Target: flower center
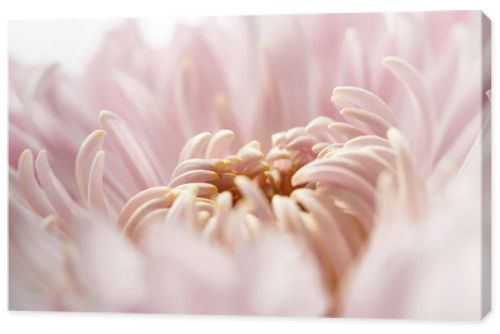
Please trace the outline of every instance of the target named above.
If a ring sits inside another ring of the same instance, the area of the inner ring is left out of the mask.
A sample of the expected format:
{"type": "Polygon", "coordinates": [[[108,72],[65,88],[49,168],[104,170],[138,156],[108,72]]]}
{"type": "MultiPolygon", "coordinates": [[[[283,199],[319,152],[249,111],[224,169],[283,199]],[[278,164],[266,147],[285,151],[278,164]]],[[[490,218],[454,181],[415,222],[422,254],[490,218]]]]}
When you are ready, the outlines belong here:
{"type": "MultiPolygon", "coordinates": [[[[324,275],[325,285],[333,295],[337,294],[340,280],[361,250],[371,229],[373,220],[375,183],[380,172],[393,168],[394,156],[386,139],[373,135],[369,135],[346,123],[335,122],[327,118],[319,117],[304,127],[298,127],[273,135],[271,148],[264,153],[258,141],[251,141],[235,152],[231,150],[234,135],[232,131],[222,130],[214,134],[204,133],[194,136],[181,151],[179,162],[173,173],[168,187],[149,189],[129,201],[123,210],[119,222],[129,220],[123,224],[125,232],[134,239],[140,232],[142,226],[147,226],[153,217],[175,224],[180,222],[190,224],[200,231],[208,239],[219,242],[230,249],[242,241],[254,238],[264,229],[272,229],[292,235],[315,255],[324,275]]],[[[338,305],[332,305],[331,312],[335,312],[338,305]]]]}
{"type": "Polygon", "coordinates": [[[183,188],[188,185],[198,186],[198,191],[202,190],[202,194],[210,198],[219,193],[226,191],[231,192],[234,206],[243,196],[235,180],[238,176],[247,178],[253,181],[270,203],[274,195],[289,196],[297,187],[292,185],[292,176],[303,164],[298,163],[286,149],[274,148],[266,155],[261,151],[260,145],[257,141],[253,141],[239,150],[236,155],[229,155],[222,159],[214,158],[198,158],[183,160],[174,171],[169,186],[183,188]]]}

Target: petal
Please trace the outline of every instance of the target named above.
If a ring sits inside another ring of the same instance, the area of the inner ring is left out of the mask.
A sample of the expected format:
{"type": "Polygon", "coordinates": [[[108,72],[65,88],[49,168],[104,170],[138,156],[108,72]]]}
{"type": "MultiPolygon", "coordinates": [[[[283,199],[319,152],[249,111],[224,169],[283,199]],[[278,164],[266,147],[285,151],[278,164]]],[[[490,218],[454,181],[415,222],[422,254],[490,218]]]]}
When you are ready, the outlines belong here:
{"type": "Polygon", "coordinates": [[[292,179],[292,185],[296,186],[310,182],[321,182],[338,185],[354,191],[358,193],[368,201],[372,202],[375,190],[373,185],[372,185],[364,178],[352,172],[348,168],[329,166],[324,167],[317,167],[309,169],[302,169],[295,173],[292,179]]]}
{"type": "Polygon", "coordinates": [[[82,212],[81,207],[78,206],[70,196],[62,184],[53,173],[48,161],[46,151],[40,151],[36,160],[36,171],[41,185],[48,199],[54,208],[56,213],[59,215],[64,222],[64,225],[67,229],[73,223],[78,222],[78,215],[82,212]]]}
{"type": "Polygon", "coordinates": [[[45,217],[54,212],[53,208],[42,189],[40,188],[34,172],[33,153],[29,150],[25,150],[20,156],[18,166],[18,186],[21,193],[26,201],[35,212],[41,217],[45,217]]]}
{"type": "Polygon", "coordinates": [[[114,144],[119,153],[120,157],[123,161],[125,166],[139,187],[143,188],[156,185],[161,183],[161,178],[154,168],[150,161],[146,156],[143,149],[141,149],[141,145],[135,138],[125,122],[116,115],[108,111],[102,111],[99,117],[104,130],[108,132],[113,141],[114,144]]]}
{"type": "Polygon", "coordinates": [[[126,223],[137,209],[145,203],[153,199],[165,196],[171,192],[171,188],[161,186],[157,187],[150,188],[138,193],[131,198],[129,200],[123,207],[117,219],[117,227],[123,228],[126,223]]]}
{"type": "Polygon", "coordinates": [[[210,182],[215,181],[220,179],[220,175],[217,172],[205,170],[192,170],[184,173],[180,175],[175,178],[169,183],[169,187],[174,188],[179,185],[190,183],[195,183],[210,182]]]}
{"type": "Polygon", "coordinates": [[[232,130],[220,130],[211,138],[206,149],[205,158],[224,158],[228,153],[235,136],[232,130]]]}
{"type": "Polygon", "coordinates": [[[333,90],[331,100],[339,109],[349,106],[355,106],[374,113],[386,120],[389,124],[393,125],[397,124],[393,116],[391,111],[384,101],[374,94],[364,89],[355,87],[337,87],[333,90]]]}
{"type": "Polygon", "coordinates": [[[371,112],[362,109],[356,108],[345,108],[340,111],[341,115],[345,117],[347,121],[354,125],[358,123],[364,124],[367,128],[375,134],[379,136],[384,137],[387,131],[391,126],[387,121],[375,114],[371,112]]]}
{"type": "Polygon", "coordinates": [[[95,209],[104,213],[108,213],[108,206],[106,197],[104,191],[103,177],[104,175],[104,160],[105,156],[104,151],[99,151],[95,156],[90,172],[88,184],[88,204],[90,209],[95,209]]]}
{"type": "Polygon", "coordinates": [[[76,158],[75,167],[76,180],[79,191],[84,203],[88,201],[88,193],[90,177],[92,165],[97,154],[102,148],[106,132],[102,130],[96,130],[87,137],[81,145],[76,158]]]}
{"type": "Polygon", "coordinates": [[[268,202],[261,190],[249,179],[243,176],[237,176],[234,180],[240,191],[245,199],[252,205],[252,209],[250,211],[254,213],[256,217],[260,219],[264,222],[273,221],[273,216],[268,202]]]}
{"type": "Polygon", "coordinates": [[[435,150],[435,108],[431,94],[427,85],[424,79],[418,71],[411,65],[403,60],[396,57],[385,57],[382,63],[387,68],[404,84],[411,95],[416,106],[415,112],[420,122],[419,140],[416,141],[416,148],[417,156],[424,171],[426,172],[434,158],[435,150]]]}
{"type": "Polygon", "coordinates": [[[203,132],[192,137],[185,145],[180,153],[179,162],[189,159],[198,158],[203,158],[205,155],[205,150],[207,145],[209,141],[212,136],[209,132],[203,132]]]}

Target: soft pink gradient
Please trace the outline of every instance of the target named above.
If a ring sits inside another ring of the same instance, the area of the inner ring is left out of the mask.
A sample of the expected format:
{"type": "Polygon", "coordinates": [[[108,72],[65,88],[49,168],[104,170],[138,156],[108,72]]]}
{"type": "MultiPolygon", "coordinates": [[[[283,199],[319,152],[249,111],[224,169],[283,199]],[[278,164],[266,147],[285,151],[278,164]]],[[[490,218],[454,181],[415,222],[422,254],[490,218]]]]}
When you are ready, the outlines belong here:
{"type": "Polygon", "coordinates": [[[54,65],[27,65],[11,60],[9,76],[10,252],[10,305],[11,309],[312,316],[394,317],[437,319],[476,319],[481,316],[480,241],[482,110],[490,103],[484,96],[490,88],[489,70],[483,73],[483,52],[489,53],[489,43],[482,45],[480,12],[438,12],[434,13],[354,14],[209,18],[198,26],[179,26],[169,46],[157,49],[147,45],[133,21],[126,21],[107,35],[80,78],[70,77],[54,65]]]}

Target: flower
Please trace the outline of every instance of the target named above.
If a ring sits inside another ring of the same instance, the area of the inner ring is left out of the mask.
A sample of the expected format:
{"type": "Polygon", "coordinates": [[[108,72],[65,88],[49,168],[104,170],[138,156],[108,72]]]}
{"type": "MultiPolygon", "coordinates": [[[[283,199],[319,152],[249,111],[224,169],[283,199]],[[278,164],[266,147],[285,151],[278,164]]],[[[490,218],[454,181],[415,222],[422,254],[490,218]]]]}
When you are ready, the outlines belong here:
{"type": "Polygon", "coordinates": [[[482,71],[484,50],[473,44],[481,35],[481,15],[475,11],[415,14],[371,14],[214,18],[198,26],[179,26],[169,47],[154,49],[146,44],[132,20],[110,32],[80,78],[71,78],[55,66],[26,66],[11,60],[10,85],[10,302],[12,309],[34,309],[219,314],[476,318],[480,316],[480,189],[471,186],[471,193],[456,195],[458,188],[477,183],[483,106],[491,78],[482,71]],[[451,276],[458,281],[455,287],[445,286],[451,276]],[[458,247],[452,239],[460,238],[467,247],[458,247]],[[461,296],[473,301],[465,306],[461,296]],[[469,203],[455,211],[452,207],[469,203]]]}

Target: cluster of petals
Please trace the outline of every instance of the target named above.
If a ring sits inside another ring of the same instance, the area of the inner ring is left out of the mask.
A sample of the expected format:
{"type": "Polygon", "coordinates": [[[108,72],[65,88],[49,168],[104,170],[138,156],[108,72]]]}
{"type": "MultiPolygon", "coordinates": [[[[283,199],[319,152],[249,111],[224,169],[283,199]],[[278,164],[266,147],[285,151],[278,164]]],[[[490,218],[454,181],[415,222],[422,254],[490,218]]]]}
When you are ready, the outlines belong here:
{"type": "Polygon", "coordinates": [[[196,26],[179,26],[169,47],[156,49],[145,44],[135,23],[128,21],[110,32],[80,79],[72,78],[56,66],[27,66],[12,60],[10,64],[10,289],[10,302],[13,309],[34,309],[216,314],[443,318],[456,319],[478,318],[481,313],[480,238],[481,196],[481,162],[489,119],[481,111],[489,106],[490,77],[482,70],[489,45],[474,48],[474,40],[481,36],[481,15],[475,11],[416,14],[372,14],[215,18],[196,26]]]}

